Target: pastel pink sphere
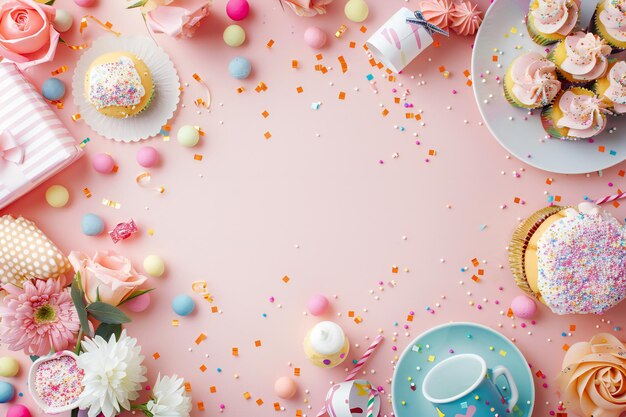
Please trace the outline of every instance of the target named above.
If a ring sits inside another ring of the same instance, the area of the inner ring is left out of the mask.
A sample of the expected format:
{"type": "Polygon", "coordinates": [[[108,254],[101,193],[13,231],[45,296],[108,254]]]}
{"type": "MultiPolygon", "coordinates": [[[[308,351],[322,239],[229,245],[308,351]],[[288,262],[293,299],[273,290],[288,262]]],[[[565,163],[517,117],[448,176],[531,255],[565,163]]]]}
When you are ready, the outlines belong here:
{"type": "Polygon", "coordinates": [[[325,313],[329,305],[329,301],[325,296],[321,295],[315,295],[309,299],[308,304],[308,309],[311,314],[315,316],[319,316],[325,313]]]}
{"type": "Polygon", "coordinates": [[[147,168],[152,167],[158,164],[160,158],[158,152],[155,148],[148,146],[140,148],[136,155],[136,159],[138,164],[142,166],[147,168]]]}
{"type": "Polygon", "coordinates": [[[306,29],[304,35],[304,39],[306,44],[310,47],[314,49],[320,49],[326,44],[327,40],[327,36],[325,32],[321,29],[313,26],[306,29]]]}
{"type": "Polygon", "coordinates": [[[249,4],[247,0],[229,0],[226,7],[226,11],[229,18],[235,21],[239,21],[244,19],[248,16],[250,8],[249,4]]]}
{"type": "Polygon", "coordinates": [[[292,398],[296,394],[297,390],[297,386],[296,382],[292,379],[288,377],[279,377],[275,382],[274,387],[274,391],[277,396],[283,399],[287,399],[292,398]]]}
{"type": "Polygon", "coordinates": [[[19,404],[15,404],[10,407],[7,412],[6,417],[31,417],[31,414],[28,408],[23,405],[19,404]]]}
{"type": "Polygon", "coordinates": [[[132,312],[139,313],[145,311],[149,306],[151,302],[151,297],[150,293],[145,293],[128,301],[124,303],[125,307],[132,312]]]}
{"type": "Polygon", "coordinates": [[[97,0],[74,0],[75,4],[81,7],[90,7],[94,5],[96,1],[97,0]]]}
{"type": "Polygon", "coordinates": [[[95,170],[100,173],[105,174],[111,173],[114,169],[115,163],[114,159],[109,155],[104,153],[99,153],[94,155],[92,159],[92,165],[95,170]]]}
{"type": "Polygon", "coordinates": [[[530,319],[535,315],[537,308],[535,301],[531,298],[525,295],[521,295],[514,298],[511,303],[511,309],[514,315],[517,317],[525,319],[530,319]]]}

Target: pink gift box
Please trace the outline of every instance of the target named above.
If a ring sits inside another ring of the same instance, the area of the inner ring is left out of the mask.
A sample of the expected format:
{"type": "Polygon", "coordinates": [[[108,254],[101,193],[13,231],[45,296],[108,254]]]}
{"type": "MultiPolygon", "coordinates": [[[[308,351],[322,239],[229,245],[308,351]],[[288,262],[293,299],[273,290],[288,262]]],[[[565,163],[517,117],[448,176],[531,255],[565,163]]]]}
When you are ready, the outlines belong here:
{"type": "Polygon", "coordinates": [[[42,97],[17,69],[14,64],[4,63],[0,65],[0,209],[17,199],[79,158],[83,152],[73,137],[42,97]]]}

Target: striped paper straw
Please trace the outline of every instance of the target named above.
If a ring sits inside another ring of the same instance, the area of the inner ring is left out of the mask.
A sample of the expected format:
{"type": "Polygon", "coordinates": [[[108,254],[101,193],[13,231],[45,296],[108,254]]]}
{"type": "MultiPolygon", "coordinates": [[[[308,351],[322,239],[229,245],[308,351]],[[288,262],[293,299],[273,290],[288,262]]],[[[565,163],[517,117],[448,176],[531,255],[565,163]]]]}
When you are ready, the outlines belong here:
{"type": "Polygon", "coordinates": [[[599,205],[605,203],[614,201],[626,197],[626,193],[622,191],[622,193],[612,195],[596,200],[595,203],[599,205]]]}

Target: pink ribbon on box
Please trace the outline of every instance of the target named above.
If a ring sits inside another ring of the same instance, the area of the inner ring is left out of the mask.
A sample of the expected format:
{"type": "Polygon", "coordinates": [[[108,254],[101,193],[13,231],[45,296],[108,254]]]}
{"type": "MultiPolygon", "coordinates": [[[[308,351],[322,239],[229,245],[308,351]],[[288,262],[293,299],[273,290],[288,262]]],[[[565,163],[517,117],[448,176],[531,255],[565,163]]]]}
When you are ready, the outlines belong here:
{"type": "Polygon", "coordinates": [[[0,131],[0,156],[7,161],[16,164],[21,164],[24,160],[25,152],[23,147],[19,145],[10,130],[6,129],[7,130],[0,131]]]}

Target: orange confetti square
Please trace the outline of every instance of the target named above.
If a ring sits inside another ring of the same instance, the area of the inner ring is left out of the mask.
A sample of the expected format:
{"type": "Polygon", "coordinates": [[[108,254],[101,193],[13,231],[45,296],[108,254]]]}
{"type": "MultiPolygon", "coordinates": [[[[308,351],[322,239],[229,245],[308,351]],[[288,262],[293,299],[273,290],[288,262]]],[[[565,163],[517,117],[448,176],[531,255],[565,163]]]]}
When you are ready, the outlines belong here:
{"type": "Polygon", "coordinates": [[[266,110],[262,112],[262,116],[265,118],[267,118],[269,116],[269,112],[267,112],[266,110]]]}
{"type": "Polygon", "coordinates": [[[377,68],[381,69],[385,66],[381,63],[383,62],[379,62],[376,64],[377,68]]]}
{"type": "Polygon", "coordinates": [[[389,76],[388,79],[389,82],[394,82],[396,81],[396,77],[394,76],[389,76]]]}
{"type": "Polygon", "coordinates": [[[206,334],[202,333],[200,333],[200,335],[196,338],[195,343],[198,345],[203,341],[207,339],[207,338],[206,334]]]}
{"type": "Polygon", "coordinates": [[[281,407],[280,408],[280,403],[276,402],[273,404],[275,411],[280,411],[281,407]]]}
{"type": "Polygon", "coordinates": [[[562,348],[564,351],[568,351],[570,347],[568,344],[564,344],[562,347],[562,348]]]}
{"type": "Polygon", "coordinates": [[[394,265],[393,267],[392,265],[392,273],[398,273],[399,268],[398,267],[394,265]]]}
{"type": "Polygon", "coordinates": [[[514,314],[511,308],[509,308],[507,312],[507,317],[509,317],[509,318],[514,316],[514,314]]]}
{"type": "Polygon", "coordinates": [[[444,72],[446,70],[445,66],[441,66],[437,69],[439,69],[439,72],[444,72]]]}
{"type": "Polygon", "coordinates": [[[349,43],[349,47],[351,48],[355,48],[356,44],[356,43],[352,41],[352,42],[349,43]]]}
{"type": "Polygon", "coordinates": [[[605,152],[605,146],[598,146],[598,151],[601,152],[605,152]]]}
{"type": "Polygon", "coordinates": [[[265,139],[268,140],[272,137],[271,133],[268,131],[267,130],[264,134],[265,139]]]}
{"type": "Polygon", "coordinates": [[[155,360],[158,360],[160,358],[160,354],[157,352],[156,352],[152,355],[155,360]]]}
{"type": "Polygon", "coordinates": [[[338,96],[338,99],[343,100],[345,100],[346,94],[345,92],[341,91],[338,96]]]}
{"type": "Polygon", "coordinates": [[[575,331],[576,331],[576,326],[575,324],[571,324],[569,328],[570,332],[575,331]]]}
{"type": "Polygon", "coordinates": [[[422,119],[422,116],[420,114],[416,114],[415,117],[416,120],[418,121],[422,119]]]}
{"type": "Polygon", "coordinates": [[[323,65],[320,71],[323,73],[321,74],[326,74],[328,71],[326,67],[324,66],[323,65]]]}
{"type": "Polygon", "coordinates": [[[212,306],[211,308],[211,312],[213,313],[217,313],[219,311],[217,306],[212,306]]]}
{"type": "Polygon", "coordinates": [[[200,401],[200,402],[197,403],[197,407],[199,411],[204,411],[205,409],[204,403],[200,401]]]}
{"type": "Polygon", "coordinates": [[[467,68],[463,73],[465,77],[469,77],[471,74],[471,73],[467,68]]]}
{"type": "Polygon", "coordinates": [[[299,85],[296,89],[296,90],[299,94],[303,92],[303,88],[300,86],[299,85]]]}
{"type": "Polygon", "coordinates": [[[303,411],[301,409],[297,409],[296,412],[296,417],[302,417],[303,415],[303,411]]]}
{"type": "Polygon", "coordinates": [[[205,372],[207,369],[206,365],[203,364],[198,368],[202,371],[200,372],[205,372]]]}
{"type": "Polygon", "coordinates": [[[620,170],[618,173],[618,174],[620,177],[624,177],[626,173],[624,170],[620,170]]]}
{"type": "Polygon", "coordinates": [[[478,269],[477,274],[480,276],[484,275],[484,269],[478,269]]]}
{"type": "Polygon", "coordinates": [[[257,405],[259,406],[263,405],[264,401],[263,403],[263,400],[260,398],[256,400],[257,405]]]}
{"type": "Polygon", "coordinates": [[[553,181],[553,179],[551,178],[547,178],[546,180],[546,184],[551,185],[553,181]]]}
{"type": "Polygon", "coordinates": [[[249,392],[245,392],[244,391],[243,396],[246,400],[248,400],[252,397],[251,396],[249,392]]]}
{"type": "Polygon", "coordinates": [[[433,44],[434,47],[436,48],[440,47],[440,42],[438,41],[434,41],[433,44]]]}
{"type": "Polygon", "coordinates": [[[240,88],[237,88],[237,93],[240,94],[244,92],[246,90],[242,87],[238,87],[240,88]]]}
{"type": "Polygon", "coordinates": [[[479,264],[479,262],[477,258],[473,258],[471,261],[474,267],[477,267],[479,264]]]}
{"type": "Polygon", "coordinates": [[[239,356],[239,352],[237,347],[233,347],[232,350],[232,356],[239,356]]]}
{"type": "Polygon", "coordinates": [[[541,370],[540,370],[536,372],[536,376],[539,378],[543,378],[544,375],[541,370]]]}
{"type": "Polygon", "coordinates": [[[388,109],[384,109],[382,112],[382,116],[385,117],[389,114],[389,110],[388,109]]]}
{"type": "Polygon", "coordinates": [[[300,368],[294,368],[294,376],[299,376],[301,375],[301,371],[300,368]]]}
{"type": "Polygon", "coordinates": [[[185,391],[187,392],[191,392],[192,390],[190,382],[186,382],[184,383],[185,391]]]}
{"type": "Polygon", "coordinates": [[[472,279],[473,281],[477,283],[480,282],[480,278],[478,276],[474,275],[473,274],[472,279]]]}
{"type": "Polygon", "coordinates": [[[473,84],[471,80],[467,80],[466,83],[467,86],[472,86],[472,84],[473,84]]]}
{"type": "Polygon", "coordinates": [[[559,202],[561,201],[561,196],[558,196],[558,195],[554,197],[554,201],[559,202]]]}
{"type": "Polygon", "coordinates": [[[617,201],[615,201],[611,204],[616,208],[618,208],[620,205],[621,204],[617,201]]]}
{"type": "Polygon", "coordinates": [[[369,62],[372,67],[375,66],[376,66],[376,62],[373,58],[369,60],[369,62]]]}
{"type": "Polygon", "coordinates": [[[405,116],[406,119],[411,119],[415,117],[414,114],[415,113],[406,113],[405,116]]]}
{"type": "Polygon", "coordinates": [[[262,344],[261,340],[257,340],[254,342],[255,346],[255,347],[259,347],[263,345],[262,344]]]}
{"type": "Polygon", "coordinates": [[[431,148],[428,152],[429,157],[430,156],[434,156],[436,155],[436,151],[432,149],[431,148]]]}
{"type": "Polygon", "coordinates": [[[203,159],[203,155],[201,154],[194,154],[194,160],[198,161],[202,161],[203,159]]]}
{"type": "Polygon", "coordinates": [[[396,104],[400,104],[400,98],[398,97],[394,97],[394,103],[396,104]]]}
{"type": "Polygon", "coordinates": [[[286,274],[282,279],[282,280],[284,283],[288,283],[290,280],[290,279],[286,274]]]}
{"type": "Polygon", "coordinates": [[[211,386],[209,390],[210,390],[210,393],[216,393],[217,391],[216,387],[215,386],[211,386]]]}
{"type": "Polygon", "coordinates": [[[408,315],[406,320],[409,322],[412,322],[413,321],[413,317],[415,316],[411,315],[408,315]]]}
{"type": "Polygon", "coordinates": [[[351,318],[355,316],[355,312],[351,310],[349,311],[348,312],[348,317],[352,317],[351,318]]]}
{"type": "Polygon", "coordinates": [[[390,74],[391,76],[392,72],[391,70],[387,68],[385,71],[389,76],[390,74]]]}
{"type": "Polygon", "coordinates": [[[492,58],[492,62],[498,62],[499,58],[498,55],[493,55],[492,58]]]}
{"type": "Polygon", "coordinates": [[[292,68],[295,69],[299,67],[299,63],[298,60],[292,60],[292,68]]]}
{"type": "Polygon", "coordinates": [[[363,320],[360,316],[358,316],[354,318],[354,321],[356,324],[360,324],[363,320]]]}
{"type": "Polygon", "coordinates": [[[267,45],[266,43],[267,48],[271,48],[275,43],[276,42],[272,39],[270,39],[267,43],[267,45]]]}
{"type": "Polygon", "coordinates": [[[92,196],[92,195],[89,189],[85,187],[84,189],[83,187],[83,192],[86,198],[91,198],[92,196]]]}
{"type": "Polygon", "coordinates": [[[323,55],[320,53],[315,56],[318,61],[322,60],[323,59],[323,55]]]}
{"type": "Polygon", "coordinates": [[[362,33],[366,33],[367,32],[367,28],[365,26],[361,26],[360,30],[362,33]]]}
{"type": "Polygon", "coordinates": [[[520,199],[519,197],[515,197],[514,199],[514,203],[515,203],[519,204],[521,200],[520,199]]]}

